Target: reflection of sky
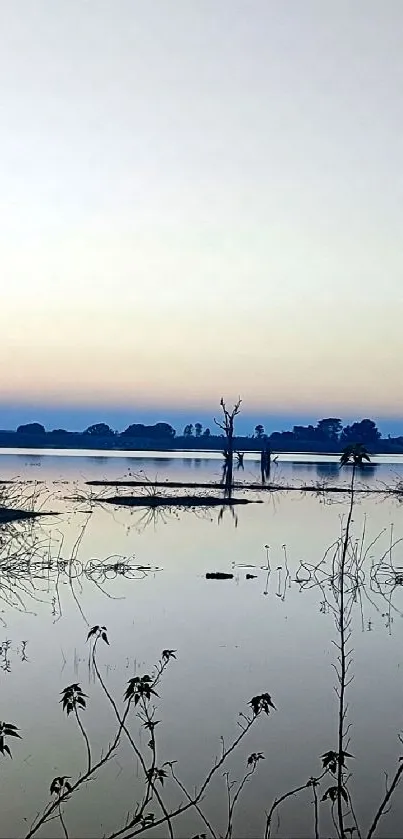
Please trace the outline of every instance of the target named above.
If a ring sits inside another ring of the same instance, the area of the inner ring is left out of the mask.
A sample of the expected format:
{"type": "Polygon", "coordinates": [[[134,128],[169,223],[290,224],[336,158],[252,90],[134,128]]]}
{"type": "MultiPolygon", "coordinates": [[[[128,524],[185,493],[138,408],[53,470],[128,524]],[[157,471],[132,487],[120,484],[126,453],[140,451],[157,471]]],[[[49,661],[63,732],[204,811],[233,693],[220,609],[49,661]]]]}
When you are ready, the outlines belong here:
{"type": "MultiPolygon", "coordinates": [[[[236,733],[238,714],[253,694],[270,691],[278,709],[268,720],[261,720],[256,733],[231,767],[238,778],[250,751],[263,751],[267,757],[247,790],[244,807],[240,807],[240,836],[260,836],[264,811],[273,798],[319,771],[321,754],[334,746],[336,699],[333,689],[334,631],[332,617],[320,613],[321,593],[312,591],[300,592],[293,583],[283,602],[277,595],[277,566],[284,568],[283,544],[287,545],[288,563],[293,580],[300,561],[316,562],[340,531],[340,514],[345,512],[345,504],[321,505],[316,498],[282,494],[239,511],[238,528],[227,515],[217,527],[217,513],[203,517],[185,513],[138,534],[136,524],[138,512],[97,510],[91,516],[78,556],[82,561],[118,553],[135,556],[136,563],[162,566],[164,570],[141,581],[117,579],[106,586],[109,598],[88,581],[75,587],[89,624],[106,623],[112,647],[100,650],[100,663],[111,690],[119,696],[134,668],[143,675],[164,647],[179,650],[161,689],[160,759],[174,759],[191,787],[221,750],[220,735],[227,741],[236,733]],[[205,580],[207,570],[234,571],[236,579],[223,583],[205,580]],[[265,549],[269,543],[273,571],[266,597],[265,549]],[[246,571],[237,564],[253,564],[257,579],[246,581],[246,571]]],[[[64,579],[60,580],[60,594],[64,617],[54,624],[50,604],[53,588],[46,589],[43,601],[30,604],[35,614],[4,611],[7,627],[2,634],[16,644],[27,638],[29,663],[12,659],[12,673],[1,674],[3,715],[21,727],[24,739],[13,747],[13,758],[2,778],[2,829],[5,835],[22,835],[22,817],[33,814],[47,798],[50,779],[58,774],[73,774],[81,769],[86,752],[72,720],[64,719],[58,701],[61,688],[78,680],[91,700],[84,719],[98,748],[107,740],[112,717],[88,676],[86,639],[87,630],[64,579]],[[23,804],[12,793],[23,786],[23,804]]],[[[398,676],[401,659],[400,618],[389,637],[381,613],[365,600],[366,617],[373,619],[373,632],[362,631],[359,618],[353,640],[355,681],[349,689],[351,737],[358,811],[368,815],[384,788],[383,769],[391,770],[398,756],[396,732],[401,729],[401,687],[398,676]]],[[[77,808],[67,807],[70,835],[95,836],[101,813],[106,834],[126,812],[124,796],[133,796],[134,774],[126,770],[126,752],[77,801],[77,808]],[[111,783],[116,791],[110,800],[111,783]]],[[[366,512],[368,542],[396,517],[396,538],[402,535],[394,505],[366,499],[355,510],[354,531],[358,536],[366,512]]],[[[312,833],[312,811],[295,799],[283,810],[280,836],[306,837],[312,833]]],[[[66,534],[62,555],[68,557],[85,517],[77,513],[49,525],[57,539],[59,528],[66,534]]],[[[401,796],[395,797],[395,808],[384,825],[384,836],[400,837],[403,814],[401,796]]],[[[219,818],[226,803],[221,783],[205,804],[219,818]]],[[[53,478],[52,458],[43,458],[43,477],[53,478]]],[[[179,835],[195,835],[196,825],[185,822],[179,835]]],[[[179,460],[164,474],[187,469],[179,460]]],[[[308,474],[304,465],[291,473],[301,478],[308,474]]],[[[94,463],[83,460],[83,470],[93,471],[94,463]]],[[[332,831],[323,815],[324,836],[332,831]]],[[[389,547],[387,533],[378,552],[389,547]]]]}
{"type": "MultiPolygon", "coordinates": [[[[204,456],[196,457],[190,453],[186,456],[181,452],[171,452],[169,456],[135,453],[129,458],[125,452],[110,452],[109,455],[79,452],[73,455],[66,450],[61,450],[59,455],[46,450],[39,454],[35,451],[11,450],[4,449],[0,451],[1,473],[4,478],[18,476],[32,478],[32,471],[38,472],[38,477],[55,479],[76,475],[88,479],[120,479],[124,477],[145,477],[150,480],[193,480],[191,473],[197,468],[197,480],[201,482],[219,480],[222,476],[223,458],[220,452],[211,452],[204,456]]],[[[270,482],[282,484],[292,483],[299,484],[326,481],[333,484],[350,481],[350,467],[340,468],[338,456],[331,456],[330,460],[320,455],[280,454],[271,466],[270,482]]],[[[376,457],[357,472],[357,481],[374,486],[384,483],[391,485],[403,475],[403,456],[397,455],[376,457]]],[[[261,480],[259,454],[246,452],[244,458],[244,469],[234,467],[234,477],[236,481],[250,483],[261,480]]]]}
{"type": "Polygon", "coordinates": [[[136,4],[122,0],[118,15],[113,4],[86,4],[68,1],[30,3],[21,15],[18,3],[2,2],[2,30],[8,34],[0,54],[0,70],[7,83],[0,117],[2,275],[6,290],[0,312],[3,353],[0,386],[3,399],[12,402],[187,406],[212,409],[222,393],[229,399],[240,393],[252,410],[395,414],[396,358],[402,355],[401,147],[402,117],[400,82],[403,62],[400,39],[403,15],[401,3],[317,3],[274,4],[256,0],[252,11],[230,0],[136,4]]]}

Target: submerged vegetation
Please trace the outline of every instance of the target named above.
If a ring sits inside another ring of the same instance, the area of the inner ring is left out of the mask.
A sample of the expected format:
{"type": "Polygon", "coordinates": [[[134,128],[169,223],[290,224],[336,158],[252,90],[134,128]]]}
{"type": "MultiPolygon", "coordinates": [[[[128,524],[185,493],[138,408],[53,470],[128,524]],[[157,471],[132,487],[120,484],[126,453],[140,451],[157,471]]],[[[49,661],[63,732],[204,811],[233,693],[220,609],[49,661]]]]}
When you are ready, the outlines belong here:
{"type": "Polygon", "coordinates": [[[43,510],[43,495],[48,496],[43,491],[43,487],[35,482],[32,484],[25,482],[15,481],[7,481],[0,484],[0,525],[6,525],[13,522],[38,518],[42,516],[52,514],[43,510]]]}

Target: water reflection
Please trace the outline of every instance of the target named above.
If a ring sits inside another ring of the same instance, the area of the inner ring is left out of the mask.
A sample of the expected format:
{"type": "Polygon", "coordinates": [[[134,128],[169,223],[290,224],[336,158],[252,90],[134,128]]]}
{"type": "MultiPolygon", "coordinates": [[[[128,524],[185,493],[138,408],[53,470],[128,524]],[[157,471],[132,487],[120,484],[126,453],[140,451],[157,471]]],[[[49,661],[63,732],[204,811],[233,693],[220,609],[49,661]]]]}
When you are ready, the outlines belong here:
{"type": "MultiPolygon", "coordinates": [[[[171,788],[160,792],[162,797],[156,797],[156,782],[169,777],[185,792],[185,800],[188,804],[186,824],[191,831],[185,835],[195,835],[199,816],[198,804],[202,797],[204,802],[204,817],[214,824],[214,835],[218,835],[220,821],[219,812],[220,808],[209,800],[205,801],[205,791],[204,780],[200,780],[196,786],[196,792],[190,793],[189,788],[176,766],[168,757],[161,765],[156,760],[157,749],[153,726],[155,702],[159,701],[161,676],[172,657],[176,660],[177,649],[168,648],[163,651],[161,659],[149,676],[144,676],[144,669],[134,669],[134,675],[126,679],[126,701],[138,696],[138,714],[135,718],[136,745],[135,754],[143,769],[147,788],[148,759],[143,751],[141,726],[152,732],[151,745],[151,758],[154,768],[161,766],[164,775],[153,775],[155,783],[150,786],[150,801],[155,799],[154,806],[159,812],[152,821],[145,819],[144,828],[153,826],[155,822],[165,830],[168,812],[173,822],[182,811],[182,804],[175,803],[175,795],[171,788]],[[159,686],[150,705],[151,696],[146,692],[159,686]]],[[[335,617],[336,632],[340,631],[341,586],[340,563],[342,559],[343,531],[342,536],[316,563],[301,561],[293,578],[290,559],[285,543],[274,553],[267,544],[265,548],[265,562],[258,566],[251,563],[233,563],[234,568],[242,569],[245,581],[257,579],[262,576],[265,582],[264,594],[280,602],[284,609],[294,589],[306,595],[317,590],[319,594],[317,603],[320,614],[335,617]]],[[[401,568],[395,560],[394,551],[400,543],[393,539],[393,530],[388,533],[380,533],[376,540],[366,541],[365,526],[360,539],[348,541],[348,558],[345,568],[346,580],[344,608],[349,622],[354,608],[358,609],[362,615],[363,629],[373,631],[373,618],[363,619],[363,596],[366,585],[374,597],[377,593],[391,605],[390,592],[403,584],[401,568]],[[388,547],[380,547],[383,539],[388,543],[388,547]]],[[[216,773],[215,766],[228,772],[227,780],[231,790],[235,778],[249,777],[248,770],[253,774],[260,760],[267,759],[269,755],[260,750],[261,741],[252,739],[248,751],[247,769],[239,776],[241,763],[235,761],[235,766],[226,764],[227,759],[243,738],[249,737],[254,721],[259,714],[265,715],[267,702],[269,714],[276,708],[270,693],[265,692],[251,696],[252,715],[246,708],[241,714],[241,734],[225,741],[222,752],[222,759],[212,757],[212,776],[207,772],[207,778],[212,779],[216,773]]],[[[335,782],[337,771],[332,744],[333,731],[330,726],[327,737],[331,738],[322,747],[322,770],[315,772],[314,753],[305,754],[306,767],[299,786],[293,794],[308,793],[306,800],[298,805],[298,820],[305,825],[303,812],[311,813],[310,793],[314,782],[318,791],[318,801],[337,800],[327,793],[329,789],[336,789],[335,782]]],[[[109,761],[107,745],[115,742],[114,726],[110,723],[107,732],[103,731],[101,758],[92,758],[92,749],[100,750],[97,742],[88,746],[88,765],[80,770],[77,779],[74,774],[71,779],[72,786],[64,787],[65,775],[57,776],[56,780],[62,778],[63,783],[57,788],[56,802],[66,819],[74,808],[74,790],[80,788],[85,778],[93,776],[93,765],[99,769],[109,761]]],[[[71,578],[78,579],[84,574],[102,586],[109,579],[114,579],[121,574],[129,579],[131,572],[158,570],[133,565],[117,556],[111,557],[104,561],[94,560],[87,563],[86,570],[78,560],[70,561],[69,574],[71,578]]],[[[91,676],[111,704],[115,702],[106,683],[98,662],[97,643],[110,643],[106,627],[97,624],[89,631],[91,676]]],[[[281,836],[315,835],[290,830],[287,811],[284,802],[289,799],[287,790],[281,790],[283,797],[279,794],[275,797],[271,806],[266,812],[266,825],[264,835],[268,836],[278,813],[281,836]]],[[[75,658],[75,683],[64,689],[65,705],[76,696],[84,698],[79,711],[86,709],[88,697],[77,682],[80,672],[79,662],[85,659],[75,658]]],[[[208,580],[215,579],[220,587],[228,587],[240,580],[234,573],[210,572],[204,575],[208,580]]],[[[323,805],[321,809],[321,822],[324,832],[316,835],[337,836],[337,832],[332,831],[331,807],[327,810],[323,805]]],[[[122,791],[128,789],[124,778],[129,776],[133,784],[132,774],[128,773],[128,755],[123,752],[119,757],[122,791]]],[[[52,802],[35,821],[32,836],[37,833],[42,823],[56,811],[52,802]]],[[[5,642],[0,650],[0,660],[4,662],[6,673],[11,671],[9,642],[5,642]]],[[[42,574],[58,573],[58,569],[50,562],[46,568],[31,567],[31,573],[42,579],[42,574]]],[[[113,812],[114,820],[109,835],[121,830],[120,806],[113,812]]],[[[388,836],[399,835],[393,833],[393,810],[389,810],[388,817],[388,836]]],[[[349,726],[349,737],[353,736],[357,720],[351,715],[349,726]]],[[[137,776],[136,784],[139,792],[144,784],[141,771],[137,776]]],[[[158,716],[164,725],[164,701],[158,710],[158,716]]],[[[20,646],[21,660],[26,660],[26,641],[24,647],[20,646]]],[[[233,834],[250,837],[257,835],[252,827],[253,832],[233,834]]],[[[99,807],[99,801],[91,823],[95,825],[99,807]]],[[[359,776],[360,764],[356,758],[355,774],[359,776]]],[[[103,792],[103,786],[97,775],[96,786],[103,792]]],[[[131,835],[137,835],[134,829],[139,822],[133,821],[131,835]]],[[[248,591],[256,594],[256,587],[248,585],[248,591]]],[[[374,604],[373,598],[367,598],[370,609],[374,604]]],[[[261,811],[264,816],[263,800],[260,800],[261,811]]],[[[117,725],[122,718],[117,710],[117,725]]],[[[371,825],[372,817],[371,812],[367,819],[371,825]]],[[[343,775],[343,783],[351,783],[343,775]]],[[[140,810],[145,818],[148,813],[144,810],[140,810]]],[[[62,567],[62,573],[68,570],[66,565],[62,567]]],[[[349,645],[353,635],[349,630],[349,645]]],[[[346,795],[350,804],[350,790],[346,795]]],[[[346,749],[346,760],[351,756],[346,749]]],[[[237,786],[240,796],[243,789],[237,786]]],[[[263,776],[264,772],[261,767],[259,771],[263,776]]],[[[119,737],[116,741],[116,749],[119,742],[119,737]]],[[[123,830],[124,836],[129,831],[123,830]]]]}
{"type": "Polygon", "coordinates": [[[27,647],[29,642],[27,640],[23,640],[15,645],[10,639],[0,641],[0,669],[6,673],[11,673],[13,656],[22,662],[30,662],[27,653],[27,647]]]}
{"type": "Polygon", "coordinates": [[[50,605],[53,618],[59,620],[63,614],[61,593],[62,587],[67,586],[84,620],[88,623],[80,602],[83,592],[83,583],[90,582],[101,592],[111,598],[115,598],[108,584],[120,578],[126,581],[141,580],[162,570],[161,566],[137,563],[134,556],[110,555],[102,559],[94,558],[81,559],[79,555],[89,522],[88,515],[79,531],[72,549],[67,558],[63,558],[64,546],[63,534],[51,537],[37,524],[3,526],[0,544],[0,600],[9,608],[13,608],[21,612],[26,612],[35,607],[35,603],[46,603],[50,605]]]}
{"type": "Polygon", "coordinates": [[[340,469],[339,464],[330,462],[328,463],[319,463],[315,464],[316,468],[316,472],[318,477],[323,477],[335,480],[339,477],[340,469]]]}
{"type": "MultiPolygon", "coordinates": [[[[334,606],[340,596],[336,543],[346,524],[346,498],[323,509],[312,494],[277,493],[275,510],[262,491],[265,504],[245,508],[235,531],[231,510],[225,507],[217,529],[217,511],[176,511],[164,521],[155,509],[143,530],[139,519],[146,511],[93,506],[87,518],[68,500],[59,522],[20,530],[19,548],[7,534],[8,561],[1,563],[0,590],[12,599],[2,604],[9,629],[4,630],[3,702],[11,722],[20,725],[24,740],[12,746],[13,757],[3,774],[2,835],[22,835],[44,804],[54,776],[75,778],[86,771],[85,745],[72,713],[63,724],[60,691],[79,681],[88,700],[82,722],[89,728],[94,757],[106,750],[114,735],[114,713],[92,668],[88,673],[89,644],[85,642],[90,626],[107,625],[110,646],[99,640],[99,670],[119,710],[130,679],[146,675],[162,649],[178,651],[158,692],[158,769],[171,759],[177,777],[200,789],[205,771],[221,753],[220,736],[228,746],[238,731],[239,712],[249,714],[251,699],[269,691],[278,710],[263,715],[239,757],[237,751],[215,776],[217,784],[199,803],[217,835],[225,835],[227,794],[224,772],[229,771],[229,782],[243,779],[249,756],[263,754],[234,814],[233,836],[263,836],[272,799],[302,784],[301,797],[290,798],[273,810],[273,836],[280,816],[279,836],[313,836],[313,787],[306,783],[322,773],[320,756],[334,749],[337,724],[332,664],[337,636],[334,606]],[[29,638],[29,668],[21,656],[22,638],[29,638]],[[209,573],[233,574],[233,578],[205,580],[209,573]],[[13,795],[21,786],[25,789],[24,804],[13,795]],[[333,549],[324,556],[322,548],[333,541],[333,549]]],[[[354,531],[348,547],[347,594],[352,609],[355,680],[351,688],[351,751],[354,757],[352,789],[358,801],[355,810],[366,831],[382,793],[383,769],[394,772],[401,699],[398,669],[401,659],[398,625],[402,615],[403,567],[399,529],[390,529],[391,504],[366,496],[354,512],[354,531]]],[[[61,803],[70,836],[107,835],[123,827],[122,818],[144,794],[141,765],[129,761],[127,737],[115,760],[86,789],[82,804],[74,795],[61,803]]],[[[318,787],[320,836],[336,837],[329,800],[319,800],[335,782],[330,768],[318,787]]],[[[402,806],[398,797],[377,835],[395,837],[401,834],[402,806]]],[[[169,809],[186,793],[178,789],[167,765],[167,777],[157,787],[169,809]]],[[[176,829],[179,836],[195,836],[208,830],[193,810],[176,829]]],[[[150,731],[139,728],[133,704],[130,730],[147,757],[150,731]]],[[[154,797],[144,814],[161,812],[154,797]]],[[[296,482],[302,483],[304,472],[293,472],[296,482]]],[[[166,837],[163,824],[152,835],[166,837]]],[[[56,819],[48,829],[61,828],[56,819]]]]}

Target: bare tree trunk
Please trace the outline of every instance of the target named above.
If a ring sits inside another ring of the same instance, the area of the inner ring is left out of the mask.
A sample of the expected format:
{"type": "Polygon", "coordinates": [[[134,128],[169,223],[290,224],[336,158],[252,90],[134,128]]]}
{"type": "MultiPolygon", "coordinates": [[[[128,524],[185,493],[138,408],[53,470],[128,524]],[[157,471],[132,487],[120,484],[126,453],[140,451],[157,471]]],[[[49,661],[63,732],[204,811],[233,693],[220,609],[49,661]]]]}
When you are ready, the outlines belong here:
{"type": "Polygon", "coordinates": [[[225,496],[231,498],[233,485],[233,468],[234,446],[234,421],[235,417],[240,411],[241,400],[240,397],[231,412],[228,410],[222,397],[220,403],[223,413],[223,421],[221,422],[214,419],[215,424],[224,432],[226,440],[224,455],[225,461],[223,479],[225,496]]]}

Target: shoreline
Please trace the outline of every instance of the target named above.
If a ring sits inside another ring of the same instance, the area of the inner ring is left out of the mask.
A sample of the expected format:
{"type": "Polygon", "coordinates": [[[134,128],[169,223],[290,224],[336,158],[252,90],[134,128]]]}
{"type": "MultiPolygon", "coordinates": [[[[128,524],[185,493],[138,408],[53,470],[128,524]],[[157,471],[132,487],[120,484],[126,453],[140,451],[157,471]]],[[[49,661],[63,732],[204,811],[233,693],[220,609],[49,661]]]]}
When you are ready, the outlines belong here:
{"type": "MultiPolygon", "coordinates": [[[[214,445],[206,446],[183,445],[182,439],[177,446],[165,445],[163,441],[130,441],[130,445],[124,446],[108,445],[106,441],[99,440],[95,441],[76,439],[65,446],[62,441],[34,440],[19,440],[16,434],[17,439],[5,442],[0,439],[0,455],[25,453],[30,454],[51,455],[51,454],[82,457],[89,456],[126,457],[143,455],[149,457],[155,454],[159,457],[163,454],[179,457],[183,455],[208,456],[216,455],[221,460],[225,441],[221,440],[214,445]]],[[[339,459],[343,450],[343,446],[335,446],[311,447],[302,445],[296,446],[278,447],[270,451],[273,459],[279,456],[287,456],[300,455],[312,457],[317,456],[339,459]]],[[[382,441],[375,447],[368,447],[370,458],[380,456],[396,456],[403,455],[403,446],[388,445],[388,441],[382,441]]],[[[239,451],[247,455],[254,455],[259,459],[262,449],[254,445],[251,439],[239,438],[234,441],[234,452],[239,451]]]]}

